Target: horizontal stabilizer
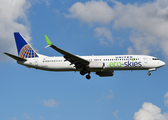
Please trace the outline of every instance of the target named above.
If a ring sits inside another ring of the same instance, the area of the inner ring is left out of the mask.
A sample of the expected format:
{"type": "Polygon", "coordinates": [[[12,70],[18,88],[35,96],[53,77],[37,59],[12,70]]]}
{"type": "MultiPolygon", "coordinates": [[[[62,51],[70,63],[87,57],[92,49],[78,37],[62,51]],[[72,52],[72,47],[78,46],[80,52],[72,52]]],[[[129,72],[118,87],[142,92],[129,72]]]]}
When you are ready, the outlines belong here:
{"type": "Polygon", "coordinates": [[[5,52],[3,53],[14,59],[18,61],[28,61],[26,59],[13,55],[5,52]]]}

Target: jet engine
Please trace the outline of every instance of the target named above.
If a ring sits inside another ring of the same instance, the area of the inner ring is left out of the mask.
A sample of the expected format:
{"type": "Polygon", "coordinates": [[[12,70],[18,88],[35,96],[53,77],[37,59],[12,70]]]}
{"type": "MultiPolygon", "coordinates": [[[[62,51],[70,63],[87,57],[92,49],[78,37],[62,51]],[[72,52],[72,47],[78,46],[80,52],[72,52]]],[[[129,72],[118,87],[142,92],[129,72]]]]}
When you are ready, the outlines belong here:
{"type": "Polygon", "coordinates": [[[103,77],[113,76],[114,75],[114,71],[103,71],[101,72],[96,72],[96,75],[100,75],[98,76],[103,77]]]}

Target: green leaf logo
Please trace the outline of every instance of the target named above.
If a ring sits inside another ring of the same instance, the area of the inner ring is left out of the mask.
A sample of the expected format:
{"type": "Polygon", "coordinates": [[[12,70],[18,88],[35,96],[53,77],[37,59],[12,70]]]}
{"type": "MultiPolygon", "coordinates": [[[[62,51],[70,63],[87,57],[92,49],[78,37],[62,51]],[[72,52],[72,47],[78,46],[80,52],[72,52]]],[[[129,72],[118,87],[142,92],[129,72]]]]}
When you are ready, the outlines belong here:
{"type": "Polygon", "coordinates": [[[136,59],[134,58],[131,60],[134,61],[136,59]]]}

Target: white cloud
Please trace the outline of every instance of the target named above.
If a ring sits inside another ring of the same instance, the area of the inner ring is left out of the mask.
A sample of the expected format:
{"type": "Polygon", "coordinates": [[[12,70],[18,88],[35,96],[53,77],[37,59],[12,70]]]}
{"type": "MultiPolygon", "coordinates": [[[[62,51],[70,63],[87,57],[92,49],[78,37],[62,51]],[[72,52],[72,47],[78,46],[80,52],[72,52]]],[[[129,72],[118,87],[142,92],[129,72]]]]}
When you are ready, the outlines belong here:
{"type": "Polygon", "coordinates": [[[134,114],[134,120],[168,120],[168,113],[161,114],[161,109],[160,108],[156,106],[151,103],[145,102],[142,106],[141,110],[140,108],[139,111],[134,114]]]}
{"type": "Polygon", "coordinates": [[[65,15],[66,17],[77,18],[81,20],[83,22],[93,23],[94,22],[102,23],[106,24],[111,22],[111,20],[116,16],[113,14],[113,10],[106,2],[100,1],[91,1],[84,3],[84,4],[80,2],[75,3],[69,10],[70,14],[69,15],[65,15]]]}
{"type": "Polygon", "coordinates": [[[108,98],[108,100],[113,98],[113,94],[109,94],[111,95],[108,95],[107,100],[108,98]]]}
{"type": "Polygon", "coordinates": [[[161,0],[163,1],[157,0],[153,2],[149,2],[142,4],[129,4],[123,5],[123,4],[119,2],[115,2],[116,4],[115,8],[114,6],[114,10],[117,14],[118,13],[117,19],[114,20],[113,28],[131,28],[132,30],[130,36],[130,40],[134,45],[134,47],[136,51],[136,53],[144,54],[148,54],[152,51],[149,50],[153,48],[151,47],[156,47],[155,45],[157,44],[157,48],[160,48],[163,52],[164,54],[168,55],[168,48],[165,48],[165,44],[168,43],[168,33],[167,35],[168,27],[168,1],[166,0],[161,0]],[[138,35],[135,35],[134,31],[138,31],[137,34],[138,35]],[[133,34],[132,32],[133,30],[133,34]]]}
{"type": "Polygon", "coordinates": [[[114,97],[112,93],[112,92],[111,88],[108,93],[104,94],[106,93],[103,93],[100,99],[95,102],[99,103],[98,102],[106,101],[106,102],[110,100],[114,97]]]}
{"type": "Polygon", "coordinates": [[[10,118],[10,120],[19,120],[15,117],[11,117],[13,118],[10,118]]]}
{"type": "Polygon", "coordinates": [[[46,6],[50,6],[50,5],[49,1],[45,1],[46,5],[46,6]]]}
{"type": "Polygon", "coordinates": [[[164,97],[164,98],[168,98],[168,92],[167,92],[164,97]]]}
{"type": "Polygon", "coordinates": [[[33,120],[28,114],[24,114],[24,119],[29,120],[33,120]]]}
{"type": "Polygon", "coordinates": [[[112,112],[114,117],[117,119],[115,120],[118,120],[118,115],[116,114],[120,111],[116,110],[115,112],[112,112]]]}
{"type": "Polygon", "coordinates": [[[103,44],[108,44],[109,42],[113,42],[112,34],[110,30],[106,27],[100,27],[102,28],[98,27],[94,29],[95,35],[95,37],[98,37],[102,45],[103,44]],[[105,37],[107,39],[105,42],[105,37]]]}
{"type": "Polygon", "coordinates": [[[139,4],[129,4],[123,5],[123,4],[119,2],[115,2],[116,4],[115,8],[114,8],[117,13],[119,13],[117,18],[114,23],[114,27],[119,28],[131,28],[146,32],[150,34],[155,36],[168,38],[168,33],[167,35],[168,27],[168,20],[167,22],[168,16],[168,9],[167,4],[168,6],[168,1],[166,0],[157,0],[153,2],[148,2],[143,4],[137,5],[139,4]]]}
{"type": "Polygon", "coordinates": [[[132,55],[136,53],[133,52],[133,48],[131,47],[130,47],[126,50],[128,51],[128,55],[132,55]]]}
{"type": "Polygon", "coordinates": [[[164,102],[167,107],[168,107],[168,92],[167,92],[164,97],[164,102]]]}
{"type": "Polygon", "coordinates": [[[113,98],[112,90],[110,88],[109,93],[111,93],[107,96],[107,100],[109,100],[113,98]]]}
{"type": "Polygon", "coordinates": [[[53,99],[48,99],[50,100],[42,100],[43,105],[49,107],[54,107],[59,105],[60,104],[53,99]]]}
{"type": "Polygon", "coordinates": [[[39,119],[40,120],[45,120],[44,117],[40,116],[39,119]]]}
{"type": "Polygon", "coordinates": [[[144,33],[143,34],[138,32],[137,34],[137,32],[132,34],[131,33],[130,40],[133,44],[135,49],[131,49],[129,46],[128,51],[128,53],[133,52],[131,53],[135,54],[133,51],[137,50],[136,51],[136,54],[149,54],[151,53],[151,50],[148,48],[152,48],[152,46],[157,47],[154,49],[158,48],[157,46],[158,40],[157,42],[157,38],[154,37],[144,33]]]}
{"type": "Polygon", "coordinates": [[[27,9],[29,9],[31,5],[27,0],[0,0],[0,36],[0,43],[1,41],[0,48],[0,56],[3,56],[0,59],[0,60],[4,60],[8,59],[8,57],[4,55],[2,55],[4,51],[5,52],[9,52],[17,54],[15,53],[17,53],[15,45],[14,37],[13,36],[13,32],[21,32],[23,35],[27,40],[28,41],[30,41],[30,31],[29,24],[26,13],[27,9]]]}
{"type": "Polygon", "coordinates": [[[29,0],[32,5],[33,3],[33,5],[37,3],[40,4],[45,3],[47,5],[45,6],[50,6],[50,1],[52,0],[29,0]]]}
{"type": "Polygon", "coordinates": [[[60,0],[59,0],[63,5],[65,2],[66,1],[60,0]]]}
{"type": "Polygon", "coordinates": [[[91,23],[100,23],[101,27],[95,28],[94,31],[98,35],[100,36],[99,39],[101,43],[107,44],[107,43],[106,39],[111,40],[112,40],[112,35],[109,37],[110,30],[109,29],[105,32],[104,29],[102,33],[102,31],[103,25],[109,23],[115,31],[117,28],[118,30],[123,29],[129,30],[129,36],[130,40],[133,44],[133,46],[128,46],[128,53],[149,54],[153,51],[161,50],[164,55],[168,57],[168,47],[165,46],[168,44],[168,33],[167,35],[168,27],[168,1],[166,0],[156,0],[152,2],[148,2],[140,4],[136,3],[137,4],[123,4],[120,2],[113,0],[110,1],[113,3],[113,6],[108,6],[108,2],[100,1],[92,1],[83,3],[79,2],[78,2],[71,6],[69,10],[70,14],[69,15],[65,15],[66,17],[75,18],[79,19],[79,20],[90,24],[91,23]],[[104,33],[106,33],[107,33],[108,30],[108,35],[104,33]],[[153,49],[154,47],[158,49],[153,49]]]}

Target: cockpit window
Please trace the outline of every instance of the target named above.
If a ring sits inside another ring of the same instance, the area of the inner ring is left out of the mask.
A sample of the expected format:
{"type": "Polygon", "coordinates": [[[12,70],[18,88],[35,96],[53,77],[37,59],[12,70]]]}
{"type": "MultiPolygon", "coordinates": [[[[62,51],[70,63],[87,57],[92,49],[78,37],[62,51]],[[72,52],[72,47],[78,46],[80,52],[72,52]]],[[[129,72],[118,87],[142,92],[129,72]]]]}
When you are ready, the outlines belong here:
{"type": "Polygon", "coordinates": [[[160,60],[157,58],[152,58],[152,60],[160,60]]]}

